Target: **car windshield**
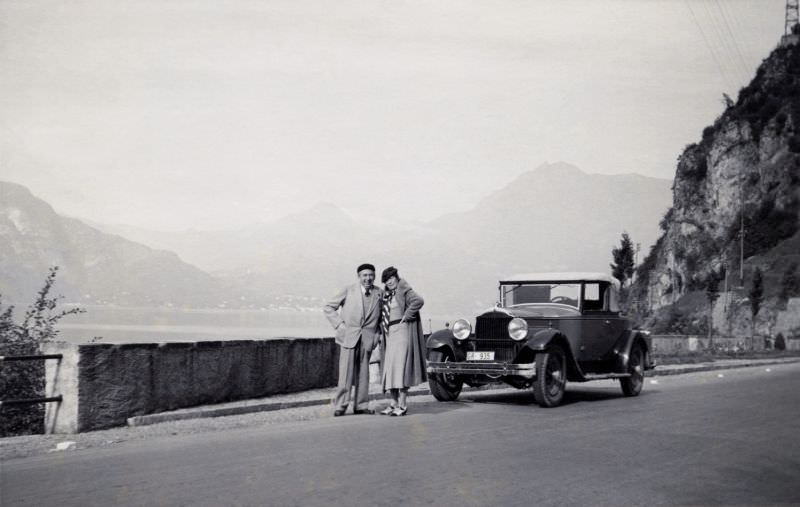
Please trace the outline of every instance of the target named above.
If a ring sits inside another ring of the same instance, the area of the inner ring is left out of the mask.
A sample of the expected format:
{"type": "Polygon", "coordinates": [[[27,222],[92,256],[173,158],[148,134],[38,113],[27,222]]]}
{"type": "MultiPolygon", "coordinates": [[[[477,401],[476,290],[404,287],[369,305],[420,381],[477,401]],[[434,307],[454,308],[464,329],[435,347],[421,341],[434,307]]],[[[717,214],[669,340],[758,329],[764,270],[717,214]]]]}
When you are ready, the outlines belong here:
{"type": "Polygon", "coordinates": [[[526,304],[547,304],[551,303],[562,304],[577,308],[579,306],[581,283],[528,283],[526,284],[509,284],[500,286],[501,294],[501,299],[503,306],[507,307],[526,304]]]}

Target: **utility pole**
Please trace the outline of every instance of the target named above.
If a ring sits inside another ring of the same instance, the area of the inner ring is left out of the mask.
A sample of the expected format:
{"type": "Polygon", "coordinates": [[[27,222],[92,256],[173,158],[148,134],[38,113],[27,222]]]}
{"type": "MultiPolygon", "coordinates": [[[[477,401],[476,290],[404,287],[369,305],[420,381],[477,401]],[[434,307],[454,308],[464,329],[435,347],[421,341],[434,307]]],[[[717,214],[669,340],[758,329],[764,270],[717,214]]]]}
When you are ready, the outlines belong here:
{"type": "Polygon", "coordinates": [[[740,230],[739,234],[740,240],[740,260],[739,264],[740,270],[739,276],[740,283],[740,287],[744,288],[743,270],[744,248],[744,236],[745,232],[744,225],[744,210],[742,184],[742,176],[740,173],[739,182],[738,180],[739,186],[740,214],[740,230]]]}
{"type": "Polygon", "coordinates": [[[728,311],[729,300],[728,287],[728,266],[727,253],[725,253],[723,260],[723,268],[725,272],[724,285],[724,290],[725,298],[723,304],[723,311],[727,319],[728,311]]]}
{"type": "Polygon", "coordinates": [[[800,22],[798,0],[787,0],[786,4],[785,27],[785,35],[791,35],[794,27],[796,25],[800,22]]]}

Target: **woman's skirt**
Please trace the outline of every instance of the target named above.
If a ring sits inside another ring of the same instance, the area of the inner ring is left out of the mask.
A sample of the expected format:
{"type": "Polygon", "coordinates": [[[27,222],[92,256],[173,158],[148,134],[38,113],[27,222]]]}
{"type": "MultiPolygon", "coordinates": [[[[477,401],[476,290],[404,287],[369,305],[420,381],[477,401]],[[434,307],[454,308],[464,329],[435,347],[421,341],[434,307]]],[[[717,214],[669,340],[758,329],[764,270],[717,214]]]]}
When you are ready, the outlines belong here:
{"type": "Polygon", "coordinates": [[[399,323],[390,327],[388,335],[385,341],[386,351],[385,349],[384,358],[382,382],[383,390],[408,387],[404,382],[405,370],[409,348],[409,343],[408,324],[404,323],[399,323]]]}

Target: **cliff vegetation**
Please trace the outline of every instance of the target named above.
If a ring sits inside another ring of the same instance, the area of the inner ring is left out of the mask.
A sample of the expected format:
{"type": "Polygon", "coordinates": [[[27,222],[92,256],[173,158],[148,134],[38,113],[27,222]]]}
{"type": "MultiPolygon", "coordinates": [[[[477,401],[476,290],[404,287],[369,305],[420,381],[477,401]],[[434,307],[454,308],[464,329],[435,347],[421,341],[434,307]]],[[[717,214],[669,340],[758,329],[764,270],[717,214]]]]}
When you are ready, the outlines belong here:
{"type": "Polygon", "coordinates": [[[800,259],[800,131],[800,46],[790,41],[779,46],[762,62],[753,80],[740,91],[735,102],[727,98],[727,108],[712,124],[704,129],[698,142],[688,145],[679,157],[673,188],[673,204],[660,222],[662,233],[637,270],[637,280],[632,290],[635,310],[643,324],[656,332],[706,334],[711,324],[715,333],[737,336],[760,336],[751,343],[758,346],[780,334],[782,339],[800,338],[800,301],[796,284],[798,263],[800,259]],[[756,271],[763,273],[763,301],[754,307],[752,291],[756,271]]]}

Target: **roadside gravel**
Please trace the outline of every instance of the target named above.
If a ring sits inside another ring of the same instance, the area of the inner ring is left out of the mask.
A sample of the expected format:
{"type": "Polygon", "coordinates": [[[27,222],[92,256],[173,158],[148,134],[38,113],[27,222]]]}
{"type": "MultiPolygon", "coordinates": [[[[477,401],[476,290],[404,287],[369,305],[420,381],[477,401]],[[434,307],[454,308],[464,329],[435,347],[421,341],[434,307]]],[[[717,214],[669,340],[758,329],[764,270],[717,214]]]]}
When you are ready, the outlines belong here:
{"type": "MultiPolygon", "coordinates": [[[[69,435],[35,435],[4,438],[0,440],[0,461],[57,452],[70,452],[75,449],[109,448],[127,442],[134,442],[159,437],[205,433],[212,434],[216,432],[233,430],[241,428],[254,428],[276,424],[308,421],[332,417],[332,409],[328,404],[220,417],[190,419],[133,427],[128,426],[69,435]],[[64,451],[56,451],[56,445],[63,442],[75,442],[74,448],[64,451]]],[[[499,393],[517,391],[514,389],[496,389],[488,391],[476,391],[464,394],[462,398],[467,399],[499,393]]],[[[413,411],[413,404],[431,403],[435,401],[432,396],[414,396],[409,405],[413,411]]],[[[370,407],[380,410],[388,404],[384,401],[372,401],[370,407]]],[[[348,413],[345,417],[385,417],[380,415],[368,416],[354,416],[348,413]]],[[[329,389],[326,393],[331,394],[333,390],[329,389]]]]}

